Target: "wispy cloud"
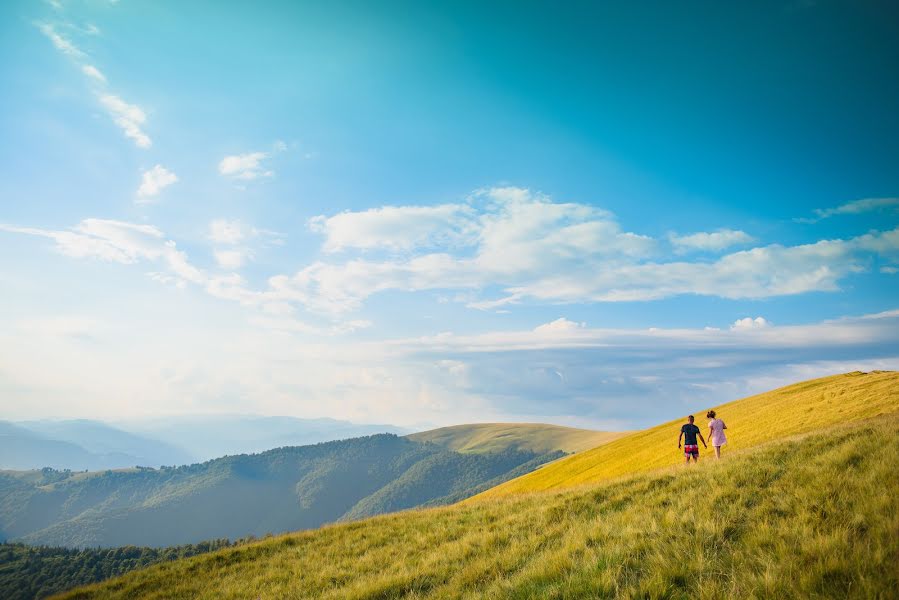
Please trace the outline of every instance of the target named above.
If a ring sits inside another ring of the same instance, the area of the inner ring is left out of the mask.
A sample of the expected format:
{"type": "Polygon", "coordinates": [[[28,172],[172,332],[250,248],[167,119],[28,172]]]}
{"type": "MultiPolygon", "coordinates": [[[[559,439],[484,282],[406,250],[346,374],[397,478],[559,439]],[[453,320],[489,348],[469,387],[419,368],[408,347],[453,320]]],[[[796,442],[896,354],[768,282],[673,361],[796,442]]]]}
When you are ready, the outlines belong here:
{"type": "Polygon", "coordinates": [[[160,262],[167,266],[173,274],[187,281],[201,284],[205,279],[204,274],[188,262],[186,254],[179,250],[174,241],[166,240],[163,232],[154,226],[111,220],[90,218],[82,221],[70,230],[53,230],[22,227],[0,224],[0,230],[49,238],[55,241],[57,251],[72,258],[95,259],[126,264],[133,264],[143,260],[160,262]]]}
{"type": "Polygon", "coordinates": [[[272,151],[258,151],[226,156],[219,162],[218,170],[221,175],[238,180],[251,180],[275,176],[275,171],[265,165],[267,161],[280,152],[286,151],[287,146],[284,142],[278,141],[273,144],[272,151]]]}
{"type": "Polygon", "coordinates": [[[148,203],[165,188],[177,182],[178,178],[175,174],[158,163],[152,168],[143,172],[141,184],[137,191],[137,196],[136,203],[141,204],[148,203]]]}
{"type": "MultiPolygon", "coordinates": [[[[93,64],[89,64],[89,56],[68,39],[59,33],[52,24],[39,22],[35,24],[43,34],[48,37],[56,48],[61,52],[72,58],[79,67],[82,73],[94,84],[96,95],[101,105],[105,108],[115,124],[122,130],[126,137],[131,138],[139,148],[149,148],[152,144],[151,138],[143,131],[142,127],[146,121],[146,114],[139,106],[127,103],[118,96],[106,91],[107,77],[93,64]]],[[[90,23],[84,30],[70,23],[64,23],[64,27],[90,35],[98,35],[100,29],[90,23]]]]}
{"type": "Polygon", "coordinates": [[[255,179],[261,177],[270,177],[274,175],[273,170],[264,169],[261,165],[265,159],[269,158],[270,154],[265,152],[252,152],[246,154],[227,156],[222,159],[218,167],[220,174],[238,179],[249,180],[255,179]]]}
{"type": "Polygon", "coordinates": [[[453,247],[462,244],[468,245],[474,241],[480,227],[475,219],[476,213],[472,207],[462,204],[450,204],[429,207],[417,206],[394,207],[387,206],[360,212],[345,212],[329,217],[319,215],[309,220],[310,229],[325,236],[324,251],[329,253],[347,249],[373,249],[384,248],[396,251],[404,251],[422,247],[453,247]]]}
{"type": "Polygon", "coordinates": [[[735,245],[745,245],[756,241],[753,237],[741,230],[721,229],[714,232],[702,232],[686,235],[669,234],[669,240],[674,247],[676,252],[681,253],[692,251],[703,251],[718,252],[735,245]]]}
{"type": "Polygon", "coordinates": [[[814,209],[815,218],[798,218],[794,221],[805,223],[814,223],[834,216],[858,214],[880,211],[890,211],[895,212],[899,211],[899,198],[891,197],[884,198],[870,198],[851,201],[836,207],[820,209],[814,209]]]}
{"type": "Polygon", "coordinates": [[[140,128],[146,120],[146,116],[144,112],[139,106],[127,103],[117,96],[110,94],[101,94],[99,98],[100,102],[107,110],[115,123],[123,132],[125,136],[133,140],[136,145],[141,148],[149,148],[152,144],[152,139],[140,128]]]}
{"type": "Polygon", "coordinates": [[[56,31],[53,25],[46,23],[37,23],[37,26],[42,33],[49,38],[55,47],[61,52],[74,58],[81,58],[86,55],[73,43],[68,39],[56,31]]]}
{"type": "Polygon", "coordinates": [[[215,244],[223,247],[216,248],[213,253],[218,265],[223,268],[232,270],[240,268],[255,257],[255,251],[248,245],[258,238],[264,238],[263,245],[278,245],[283,243],[282,235],[276,232],[257,228],[238,220],[214,219],[208,226],[207,238],[215,244]]]}
{"type": "Polygon", "coordinates": [[[238,244],[254,236],[256,231],[254,228],[238,220],[218,219],[214,219],[209,225],[207,237],[214,242],[225,244],[238,244]]]}
{"type": "Polygon", "coordinates": [[[108,81],[101,71],[94,66],[89,64],[82,65],[82,72],[87,76],[97,82],[105,84],[108,81]]]}

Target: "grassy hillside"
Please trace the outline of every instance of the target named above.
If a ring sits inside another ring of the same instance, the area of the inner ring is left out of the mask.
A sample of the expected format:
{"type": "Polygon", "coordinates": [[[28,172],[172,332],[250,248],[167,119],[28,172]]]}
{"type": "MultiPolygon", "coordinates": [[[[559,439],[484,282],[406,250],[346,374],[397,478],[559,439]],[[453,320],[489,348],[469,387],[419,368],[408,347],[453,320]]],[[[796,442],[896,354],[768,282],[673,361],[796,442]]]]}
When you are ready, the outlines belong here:
{"type": "Polygon", "coordinates": [[[518,423],[488,423],[486,424],[467,424],[440,428],[408,435],[409,439],[421,442],[431,442],[457,452],[474,453],[502,451],[507,449],[526,450],[535,452],[540,454],[558,450],[568,453],[578,452],[598,446],[627,434],[629,432],[604,432],[544,424],[518,423]]]}
{"type": "Polygon", "coordinates": [[[891,598],[899,585],[899,512],[895,509],[899,489],[899,419],[893,414],[776,442],[690,467],[674,467],[574,489],[512,496],[448,507],[395,514],[269,539],[258,543],[152,567],[62,596],[69,599],[122,598],[342,598],[691,598],[891,598]]]}
{"type": "MultiPolygon", "coordinates": [[[[858,372],[811,380],[714,407],[727,426],[728,443],[721,452],[726,454],[786,436],[813,430],[843,422],[848,422],[899,411],[899,372],[876,372],[866,373],[858,372]]],[[[484,492],[482,496],[494,497],[510,494],[570,486],[607,479],[629,473],[642,472],[683,462],[683,453],[677,449],[677,439],[683,418],[642,431],[636,432],[596,448],[564,459],[484,492]]],[[[696,423],[706,437],[708,430],[705,414],[710,407],[695,407],[696,423]]],[[[714,451],[699,449],[708,456],[714,451]]]]}
{"type": "Polygon", "coordinates": [[[508,450],[500,453],[463,454],[387,434],[307,446],[281,448],[254,455],[229,456],[197,465],[158,469],[133,469],[87,473],[71,473],[49,470],[25,472],[0,472],[0,537],[27,543],[78,547],[139,545],[162,546],[193,543],[214,538],[236,538],[312,528],[328,522],[398,510],[425,504],[456,501],[520,473],[522,465],[534,468],[561,455],[561,451],[540,455],[527,451],[508,450]]]}

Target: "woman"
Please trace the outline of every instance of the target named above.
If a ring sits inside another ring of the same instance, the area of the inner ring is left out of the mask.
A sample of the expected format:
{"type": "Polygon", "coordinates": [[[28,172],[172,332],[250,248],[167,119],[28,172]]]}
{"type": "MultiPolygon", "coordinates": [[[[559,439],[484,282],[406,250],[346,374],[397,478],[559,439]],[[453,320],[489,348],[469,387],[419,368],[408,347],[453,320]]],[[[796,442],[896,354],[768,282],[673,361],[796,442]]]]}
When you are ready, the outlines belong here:
{"type": "Polygon", "coordinates": [[[709,424],[709,437],[710,443],[714,446],[716,458],[720,460],[720,454],[721,446],[727,443],[727,440],[724,431],[727,427],[723,421],[723,420],[716,418],[716,413],[713,409],[707,412],[707,417],[710,419],[709,424]]]}

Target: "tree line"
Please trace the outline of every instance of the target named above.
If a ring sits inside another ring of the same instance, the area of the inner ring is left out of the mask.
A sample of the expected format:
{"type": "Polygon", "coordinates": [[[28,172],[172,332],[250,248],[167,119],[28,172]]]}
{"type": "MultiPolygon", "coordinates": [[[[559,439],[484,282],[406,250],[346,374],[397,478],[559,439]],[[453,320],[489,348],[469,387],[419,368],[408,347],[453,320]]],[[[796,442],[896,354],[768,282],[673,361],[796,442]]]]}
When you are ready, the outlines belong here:
{"type": "Polygon", "coordinates": [[[97,582],[157,563],[176,560],[248,542],[255,538],[245,538],[235,542],[222,538],[191,544],[160,548],[129,546],[109,548],[89,548],[77,549],[61,547],[35,546],[18,543],[0,543],[0,596],[6,600],[29,600],[43,598],[79,586],[97,582]]]}

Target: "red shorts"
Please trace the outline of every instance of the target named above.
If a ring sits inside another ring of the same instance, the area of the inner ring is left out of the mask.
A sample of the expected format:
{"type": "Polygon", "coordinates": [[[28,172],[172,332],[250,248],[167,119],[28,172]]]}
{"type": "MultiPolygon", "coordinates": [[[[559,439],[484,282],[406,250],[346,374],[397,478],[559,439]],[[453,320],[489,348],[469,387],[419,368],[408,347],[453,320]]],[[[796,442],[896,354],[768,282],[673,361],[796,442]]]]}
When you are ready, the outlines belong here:
{"type": "Polygon", "coordinates": [[[688,458],[692,456],[697,458],[699,454],[699,445],[684,445],[684,455],[688,458]]]}

